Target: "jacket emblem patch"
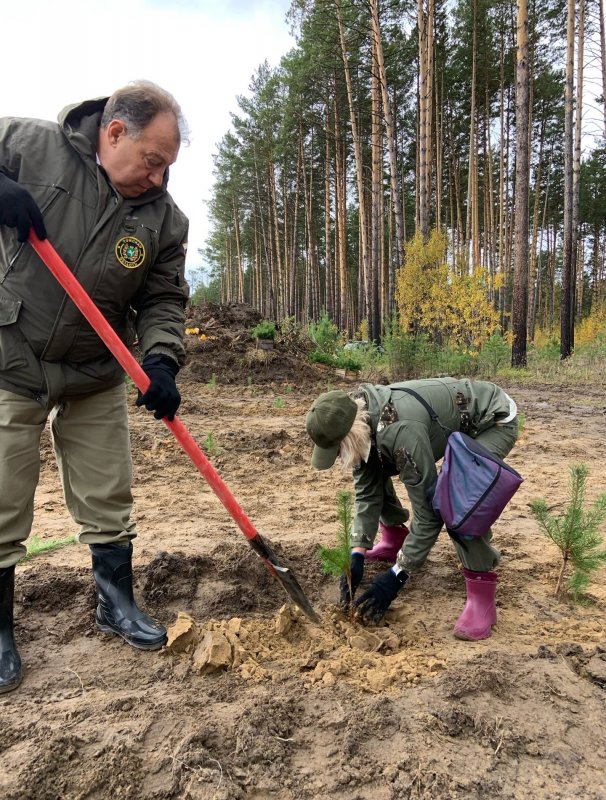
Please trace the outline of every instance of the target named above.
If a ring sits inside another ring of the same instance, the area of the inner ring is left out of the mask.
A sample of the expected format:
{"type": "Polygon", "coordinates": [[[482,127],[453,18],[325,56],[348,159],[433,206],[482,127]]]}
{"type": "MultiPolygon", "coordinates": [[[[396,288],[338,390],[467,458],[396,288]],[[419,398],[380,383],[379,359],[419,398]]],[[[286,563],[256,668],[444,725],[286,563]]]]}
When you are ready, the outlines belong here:
{"type": "Polygon", "coordinates": [[[121,265],[128,269],[135,269],[139,267],[144,263],[146,254],[145,248],[142,242],[138,239],[132,236],[129,236],[120,238],[116,244],[115,251],[116,257],[121,265]]]}

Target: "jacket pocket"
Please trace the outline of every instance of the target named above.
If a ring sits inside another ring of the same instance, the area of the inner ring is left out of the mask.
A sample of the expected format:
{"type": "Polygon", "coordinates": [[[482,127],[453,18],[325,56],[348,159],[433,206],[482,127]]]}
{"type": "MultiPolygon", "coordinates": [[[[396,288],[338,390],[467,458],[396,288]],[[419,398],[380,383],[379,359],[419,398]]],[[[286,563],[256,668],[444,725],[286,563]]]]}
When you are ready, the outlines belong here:
{"type": "Polygon", "coordinates": [[[3,243],[4,247],[2,257],[0,257],[0,285],[4,283],[7,277],[12,270],[15,263],[26,246],[25,243],[18,243],[16,237],[6,237],[3,243]]]}
{"type": "Polygon", "coordinates": [[[21,334],[16,324],[21,307],[21,301],[8,298],[0,297],[0,370],[10,370],[25,366],[27,363],[21,334]]]}

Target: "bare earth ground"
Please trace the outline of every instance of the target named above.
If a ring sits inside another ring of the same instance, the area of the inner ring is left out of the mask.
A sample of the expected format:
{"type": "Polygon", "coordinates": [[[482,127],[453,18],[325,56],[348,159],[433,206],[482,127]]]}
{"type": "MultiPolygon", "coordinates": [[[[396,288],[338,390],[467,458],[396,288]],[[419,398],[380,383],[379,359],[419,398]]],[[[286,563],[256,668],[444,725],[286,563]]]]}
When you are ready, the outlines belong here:
{"type": "MultiPolygon", "coordinates": [[[[316,555],[318,544],[335,544],[336,493],[351,486],[337,466],[327,473],[312,472],[303,416],[316,394],[326,389],[327,376],[298,369],[278,350],[265,362],[248,346],[253,379],[223,385],[218,360],[193,369],[204,354],[194,353],[182,381],[182,418],[200,444],[209,437],[221,451],[210,458],[253,522],[297,576],[323,621],[317,627],[287,605],[289,598],[268,571],[164,426],[137,409],[131,413],[138,537],[135,543],[136,592],[143,606],[170,627],[183,611],[174,648],[154,653],[135,651],[119,639],[96,633],[93,622],[94,596],[88,548],[77,545],[36,557],[17,567],[16,632],[26,676],[19,691],[0,697],[0,798],[42,800],[98,798],[217,800],[266,799],[396,800],[400,798],[605,799],[606,595],[602,573],[591,586],[591,604],[573,606],[553,596],[560,554],[538,530],[527,505],[536,496],[555,504],[565,499],[570,461],[588,463],[590,498],[605,489],[606,402],[602,389],[508,387],[527,419],[522,437],[509,460],[527,479],[494,530],[503,555],[498,595],[498,624],[491,639],[475,643],[456,641],[450,633],[465,599],[464,584],[447,537],[441,537],[421,575],[408,584],[378,630],[352,626],[336,607],[336,580],[322,575],[316,555]],[[213,670],[201,651],[210,641],[219,667],[213,670]],[[219,385],[207,384],[213,369],[219,385]]],[[[36,504],[35,535],[55,539],[76,532],[64,507],[50,444],[45,436],[43,472],[36,504]]]]}

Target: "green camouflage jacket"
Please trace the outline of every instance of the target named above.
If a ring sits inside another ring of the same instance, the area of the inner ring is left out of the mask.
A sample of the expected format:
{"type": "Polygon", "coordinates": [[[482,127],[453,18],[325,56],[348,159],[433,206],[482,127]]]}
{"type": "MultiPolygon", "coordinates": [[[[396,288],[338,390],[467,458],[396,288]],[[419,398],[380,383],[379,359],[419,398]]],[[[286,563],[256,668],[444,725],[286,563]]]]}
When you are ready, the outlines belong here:
{"type": "Polygon", "coordinates": [[[383,487],[385,475],[398,476],[406,488],[412,509],[413,518],[403,551],[408,570],[422,566],[441,529],[442,522],[433,512],[430,501],[437,478],[436,462],[443,458],[447,439],[439,424],[433,422],[424,406],[414,397],[398,389],[405,387],[412,389],[424,398],[434,410],[445,427],[453,431],[462,429],[474,438],[510,414],[509,398],[502,389],[490,382],[441,378],[396,383],[389,386],[362,384],[353,396],[362,396],[366,401],[373,433],[373,444],[369,458],[353,471],[356,503],[352,542],[354,546],[371,548],[376,534],[383,504],[383,487]]]}

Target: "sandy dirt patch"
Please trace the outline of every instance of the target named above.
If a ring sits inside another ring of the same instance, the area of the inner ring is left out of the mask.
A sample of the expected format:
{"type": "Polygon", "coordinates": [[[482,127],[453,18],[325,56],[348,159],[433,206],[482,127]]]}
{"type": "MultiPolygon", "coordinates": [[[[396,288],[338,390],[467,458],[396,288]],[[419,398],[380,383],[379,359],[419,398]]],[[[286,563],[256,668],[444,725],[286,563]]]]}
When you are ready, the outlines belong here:
{"type": "MultiPolygon", "coordinates": [[[[536,496],[555,504],[565,499],[569,462],[588,463],[590,499],[606,487],[603,445],[606,440],[606,403],[601,389],[507,387],[527,419],[523,434],[509,460],[527,479],[494,530],[503,555],[498,592],[498,624],[491,639],[478,643],[458,642],[450,633],[465,600],[464,582],[448,539],[441,536],[422,573],[408,584],[379,628],[353,627],[338,609],[336,580],[322,575],[316,553],[319,544],[333,544],[336,533],[336,494],[351,483],[338,467],[321,475],[310,468],[311,445],[304,431],[304,414],[317,393],[326,389],[326,376],[303,368],[298,382],[289,365],[282,374],[278,355],[261,381],[244,379],[248,363],[234,371],[231,385],[222,384],[217,361],[187,372],[182,379],[182,419],[201,444],[210,434],[218,450],[210,458],[253,522],[297,576],[323,621],[315,626],[290,605],[288,599],[163,425],[133,407],[131,419],[138,537],[135,543],[136,594],[148,611],[171,627],[179,619],[174,646],[157,653],[137,652],[119,640],[94,631],[94,594],[88,549],[80,545],[57,550],[16,567],[16,634],[26,675],[20,690],[0,698],[0,796],[6,800],[104,799],[281,800],[394,800],[402,798],[594,799],[605,798],[606,596],[602,574],[592,585],[589,605],[572,605],[553,597],[560,555],[538,530],[527,505],[536,496]]],[[[36,502],[35,535],[53,539],[76,532],[64,506],[50,444],[46,435],[42,479],[36,502]]],[[[367,579],[382,567],[369,567],[367,579]]]]}

